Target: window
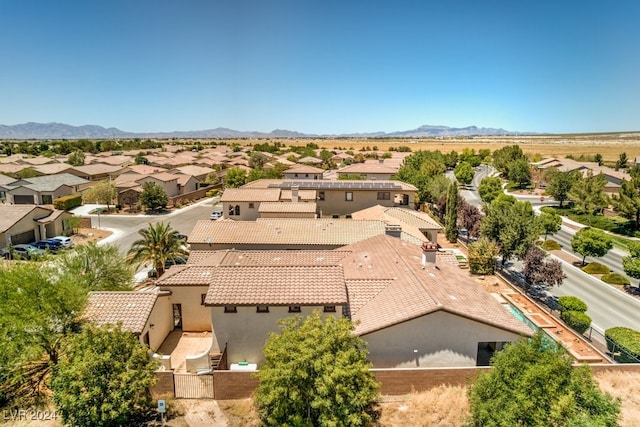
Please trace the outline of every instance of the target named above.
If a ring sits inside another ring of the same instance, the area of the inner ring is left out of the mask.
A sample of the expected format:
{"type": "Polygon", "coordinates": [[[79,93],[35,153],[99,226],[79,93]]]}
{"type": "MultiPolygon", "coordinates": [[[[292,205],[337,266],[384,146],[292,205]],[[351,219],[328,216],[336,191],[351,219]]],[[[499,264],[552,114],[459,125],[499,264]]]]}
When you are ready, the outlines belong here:
{"type": "Polygon", "coordinates": [[[336,306],[334,305],[325,305],[323,311],[326,313],[335,313],[336,311],[336,306]]]}
{"type": "Polygon", "coordinates": [[[390,192],[378,192],[377,195],[377,200],[390,200],[390,192]]]}
{"type": "Polygon", "coordinates": [[[51,204],[53,204],[53,196],[51,195],[44,195],[43,193],[42,198],[42,203],[46,205],[51,204]]]}
{"type": "Polygon", "coordinates": [[[234,305],[226,305],[228,306],[224,306],[224,313],[237,313],[237,307],[234,305]]]}
{"type": "Polygon", "coordinates": [[[258,305],[257,308],[256,312],[259,313],[269,313],[269,307],[266,305],[258,305]]]}
{"type": "Polygon", "coordinates": [[[254,209],[254,203],[249,203],[248,207],[251,209],[254,209]]]}
{"type": "Polygon", "coordinates": [[[233,216],[234,214],[234,209],[233,205],[229,205],[229,206],[228,210],[229,216],[233,216]]]}
{"type": "Polygon", "coordinates": [[[289,306],[288,312],[291,313],[301,313],[301,307],[298,305],[292,305],[294,306],[289,306]]]}
{"type": "Polygon", "coordinates": [[[353,192],[345,192],[345,200],[348,201],[353,201],[353,192]]]}
{"type": "Polygon", "coordinates": [[[201,294],[201,305],[205,305],[205,303],[206,295],[208,294],[204,293],[206,294],[201,294]]]}
{"type": "Polygon", "coordinates": [[[325,200],[325,192],[323,191],[319,191],[318,194],[318,200],[325,200]]]}
{"type": "Polygon", "coordinates": [[[235,215],[238,216],[240,215],[240,209],[239,205],[236,205],[235,208],[235,215]]]}

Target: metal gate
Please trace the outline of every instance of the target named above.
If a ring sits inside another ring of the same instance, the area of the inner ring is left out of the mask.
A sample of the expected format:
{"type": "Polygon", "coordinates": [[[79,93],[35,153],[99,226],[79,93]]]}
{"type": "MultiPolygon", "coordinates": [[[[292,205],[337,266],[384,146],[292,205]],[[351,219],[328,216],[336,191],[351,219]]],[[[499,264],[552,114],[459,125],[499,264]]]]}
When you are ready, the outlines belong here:
{"type": "Polygon", "coordinates": [[[174,373],[175,398],[193,399],[204,398],[214,398],[213,375],[209,374],[205,375],[200,375],[184,373],[174,373]]]}

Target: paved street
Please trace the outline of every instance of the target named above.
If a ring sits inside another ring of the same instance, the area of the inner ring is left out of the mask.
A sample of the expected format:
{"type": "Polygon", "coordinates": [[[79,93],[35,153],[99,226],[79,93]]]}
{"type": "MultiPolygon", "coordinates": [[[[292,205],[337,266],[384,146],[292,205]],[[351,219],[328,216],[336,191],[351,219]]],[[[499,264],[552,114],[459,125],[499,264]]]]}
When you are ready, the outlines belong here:
{"type": "Polygon", "coordinates": [[[109,229],[114,231],[114,235],[105,242],[118,245],[123,254],[130,248],[132,243],[140,237],[138,231],[148,226],[148,224],[155,223],[162,221],[170,223],[172,227],[182,234],[189,235],[198,220],[206,219],[208,220],[213,208],[214,199],[206,199],[195,204],[175,211],[167,214],[130,216],[116,215],[97,215],[91,215],[93,227],[97,227],[109,229]]]}

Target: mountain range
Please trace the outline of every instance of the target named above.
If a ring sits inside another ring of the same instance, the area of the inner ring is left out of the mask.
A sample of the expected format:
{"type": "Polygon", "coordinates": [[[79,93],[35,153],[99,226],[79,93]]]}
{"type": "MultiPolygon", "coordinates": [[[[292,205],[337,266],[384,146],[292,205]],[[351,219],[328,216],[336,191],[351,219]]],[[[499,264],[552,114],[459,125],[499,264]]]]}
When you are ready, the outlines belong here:
{"type": "Polygon", "coordinates": [[[220,127],[213,129],[190,131],[158,132],[138,133],[123,131],[116,128],[106,128],[96,125],[75,126],[59,123],[40,123],[30,122],[25,124],[9,125],[0,125],[0,139],[111,139],[134,138],[295,138],[318,137],[360,137],[373,138],[404,137],[408,138],[419,137],[444,137],[506,135],[523,134],[519,132],[512,132],[502,129],[471,126],[460,128],[442,126],[424,125],[412,130],[389,132],[379,132],[344,134],[307,134],[293,131],[278,129],[268,132],[240,131],[220,127]]]}

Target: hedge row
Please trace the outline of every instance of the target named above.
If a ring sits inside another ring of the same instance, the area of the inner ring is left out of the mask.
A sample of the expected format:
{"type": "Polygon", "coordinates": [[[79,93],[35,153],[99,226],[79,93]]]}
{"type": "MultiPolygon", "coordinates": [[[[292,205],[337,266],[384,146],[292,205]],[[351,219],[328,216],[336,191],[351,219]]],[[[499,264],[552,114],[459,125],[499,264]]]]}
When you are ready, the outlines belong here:
{"type": "Polygon", "coordinates": [[[71,195],[63,196],[59,198],[54,199],[53,203],[55,208],[61,210],[66,210],[82,205],[82,194],[73,194],[71,195]]]}
{"type": "Polygon", "coordinates": [[[611,274],[606,274],[601,277],[601,280],[605,282],[606,283],[616,285],[629,285],[630,283],[629,279],[628,278],[617,273],[609,273],[611,274]]]}
{"type": "Polygon", "coordinates": [[[607,343],[607,347],[610,352],[614,353],[614,359],[620,363],[637,363],[640,358],[640,332],[626,327],[614,327],[609,329],[605,330],[605,335],[607,343]]]}
{"type": "Polygon", "coordinates": [[[595,262],[593,262],[582,268],[583,271],[589,274],[606,274],[610,273],[610,268],[602,264],[595,262]]]}
{"type": "Polygon", "coordinates": [[[560,307],[560,312],[568,311],[583,312],[587,311],[587,306],[585,302],[578,298],[574,296],[562,296],[558,298],[558,303],[560,307]]]}
{"type": "Polygon", "coordinates": [[[589,329],[591,322],[591,318],[583,312],[579,311],[563,311],[561,314],[561,319],[570,327],[581,334],[585,332],[589,329]]]}

